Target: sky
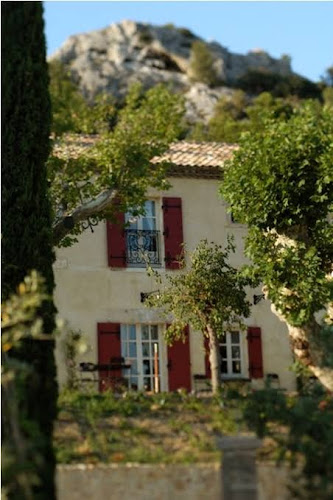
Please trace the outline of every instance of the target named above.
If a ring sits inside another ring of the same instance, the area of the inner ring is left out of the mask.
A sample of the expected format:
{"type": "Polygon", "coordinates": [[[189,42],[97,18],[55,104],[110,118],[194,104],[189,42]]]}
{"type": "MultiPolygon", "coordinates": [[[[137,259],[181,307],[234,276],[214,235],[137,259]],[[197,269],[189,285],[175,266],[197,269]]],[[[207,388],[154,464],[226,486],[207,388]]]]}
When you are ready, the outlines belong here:
{"type": "Polygon", "coordinates": [[[327,1],[204,1],[44,1],[45,29],[48,55],[52,54],[71,35],[103,28],[126,19],[160,25],[171,23],[178,27],[186,27],[205,40],[210,41],[214,40],[234,53],[245,54],[251,49],[258,48],[266,50],[271,56],[279,58],[283,54],[290,54],[293,71],[317,82],[328,67],[333,65],[333,1],[327,1]]]}

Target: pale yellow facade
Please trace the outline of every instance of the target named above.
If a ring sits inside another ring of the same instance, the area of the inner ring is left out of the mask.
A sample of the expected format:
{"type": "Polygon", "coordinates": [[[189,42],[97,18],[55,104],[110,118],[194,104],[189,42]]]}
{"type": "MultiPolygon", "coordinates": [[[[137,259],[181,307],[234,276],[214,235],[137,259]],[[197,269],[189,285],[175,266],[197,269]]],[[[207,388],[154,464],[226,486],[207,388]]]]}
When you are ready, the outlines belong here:
{"type": "MultiPolygon", "coordinates": [[[[90,348],[82,357],[81,361],[97,362],[97,322],[117,322],[123,324],[158,324],[160,338],[161,390],[168,390],[167,361],[167,351],[163,339],[164,322],[155,311],[148,309],[140,300],[140,294],[156,290],[156,284],[143,268],[111,269],[108,265],[106,223],[100,223],[92,232],[88,229],[79,238],[79,242],[69,248],[57,249],[57,259],[54,265],[56,283],[55,300],[60,318],[66,321],[70,329],[81,330],[90,348]]],[[[189,250],[193,250],[202,238],[222,245],[226,243],[228,234],[234,234],[237,250],[232,259],[232,264],[241,266],[245,261],[243,254],[243,239],[246,234],[246,227],[233,223],[224,203],[218,195],[219,181],[214,179],[184,178],[169,178],[173,188],[165,192],[149,191],[147,197],[156,201],[158,225],[162,229],[162,196],[180,197],[182,201],[182,210],[184,243],[189,250]]],[[[290,390],[295,389],[295,379],[290,369],[292,358],[286,327],[273,315],[268,300],[262,300],[257,304],[252,306],[251,316],[245,321],[248,326],[256,326],[261,327],[264,377],[269,373],[278,374],[280,387],[290,390]]],[[[201,333],[190,330],[190,344],[191,374],[203,374],[205,370],[203,342],[201,333]]],[[[66,374],[60,340],[57,344],[56,357],[60,384],[65,382],[66,374]]],[[[245,332],[242,336],[242,377],[248,378],[248,357],[245,332]]],[[[261,288],[248,291],[248,298],[253,304],[253,294],[261,294],[261,288]]],[[[264,379],[255,379],[252,383],[257,386],[262,386],[264,379]]],[[[166,272],[162,265],[161,272],[166,272]]],[[[161,244],[163,261],[163,246],[161,244]]]]}

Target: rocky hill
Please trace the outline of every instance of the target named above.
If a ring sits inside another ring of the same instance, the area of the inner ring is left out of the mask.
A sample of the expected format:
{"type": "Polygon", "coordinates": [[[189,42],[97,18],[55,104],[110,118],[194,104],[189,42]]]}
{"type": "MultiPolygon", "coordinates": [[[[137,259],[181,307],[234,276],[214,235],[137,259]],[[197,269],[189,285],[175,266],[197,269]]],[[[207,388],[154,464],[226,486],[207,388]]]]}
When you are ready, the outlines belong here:
{"type": "MultiPolygon", "coordinates": [[[[230,87],[220,86],[212,89],[201,83],[194,83],[191,79],[191,46],[194,41],[202,39],[185,28],[178,28],[172,25],[156,26],[126,20],[120,23],[110,25],[104,29],[76,35],[69,37],[62,46],[50,59],[57,59],[66,65],[85,96],[90,100],[97,94],[104,91],[112,93],[117,98],[125,95],[130,84],[139,80],[146,89],[160,82],[168,84],[176,91],[184,93],[187,105],[187,115],[190,120],[207,119],[211,114],[214,106],[220,95],[231,95],[233,91],[230,87]]],[[[232,84],[250,69],[264,69],[283,75],[292,74],[288,58],[274,59],[266,51],[256,49],[244,55],[235,54],[216,42],[204,42],[214,57],[214,67],[219,80],[228,85],[232,84]]]]}

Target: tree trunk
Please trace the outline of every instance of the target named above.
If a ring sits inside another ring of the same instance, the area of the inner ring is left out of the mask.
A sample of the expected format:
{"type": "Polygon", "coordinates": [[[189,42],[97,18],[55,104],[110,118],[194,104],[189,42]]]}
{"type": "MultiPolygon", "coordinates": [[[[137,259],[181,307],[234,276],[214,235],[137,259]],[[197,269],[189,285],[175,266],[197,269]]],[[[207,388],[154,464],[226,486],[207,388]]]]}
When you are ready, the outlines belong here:
{"type": "Polygon", "coordinates": [[[111,188],[101,193],[95,198],[86,202],[79,206],[69,214],[60,218],[53,226],[53,242],[54,246],[58,246],[63,238],[69,234],[74,226],[80,222],[87,219],[89,217],[99,214],[109,207],[118,193],[116,189],[111,188]],[[71,218],[71,223],[67,227],[64,223],[67,218],[71,218]]]}
{"type": "Polygon", "coordinates": [[[281,313],[275,308],[273,303],[270,310],[282,321],[287,324],[290,340],[292,350],[297,360],[298,360],[310,370],[319,380],[328,391],[333,392],[333,367],[328,364],[326,352],[328,348],[327,344],[322,343],[320,337],[321,325],[317,323],[314,317],[307,323],[300,327],[296,327],[289,324],[281,313]]]}
{"type": "Polygon", "coordinates": [[[208,324],[207,329],[209,340],[209,357],[211,372],[211,376],[212,390],[213,394],[217,394],[221,384],[221,361],[218,338],[214,330],[208,324]]]}

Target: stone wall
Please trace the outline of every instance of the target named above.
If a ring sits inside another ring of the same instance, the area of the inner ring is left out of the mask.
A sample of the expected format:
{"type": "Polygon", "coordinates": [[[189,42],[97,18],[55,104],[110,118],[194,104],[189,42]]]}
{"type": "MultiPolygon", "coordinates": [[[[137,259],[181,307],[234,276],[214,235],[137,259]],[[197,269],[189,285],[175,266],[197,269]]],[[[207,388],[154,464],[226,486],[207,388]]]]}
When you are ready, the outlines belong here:
{"type": "MultiPolygon", "coordinates": [[[[57,469],[57,478],[58,500],[214,500],[222,500],[222,489],[220,464],[199,464],[181,465],[139,464],[81,465],[60,465],[57,469]]],[[[288,474],[285,468],[267,464],[259,464],[257,468],[258,492],[258,500],[287,500],[291,499],[287,489],[288,474]]]]}

